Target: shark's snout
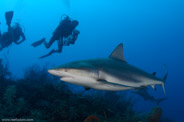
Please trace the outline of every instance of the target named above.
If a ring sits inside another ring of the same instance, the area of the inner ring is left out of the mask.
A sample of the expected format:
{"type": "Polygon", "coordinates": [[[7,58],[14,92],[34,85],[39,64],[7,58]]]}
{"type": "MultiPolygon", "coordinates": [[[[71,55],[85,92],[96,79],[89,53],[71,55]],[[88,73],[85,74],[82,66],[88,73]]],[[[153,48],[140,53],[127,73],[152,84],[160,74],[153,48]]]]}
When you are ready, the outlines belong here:
{"type": "Polygon", "coordinates": [[[48,70],[49,73],[56,76],[59,76],[62,81],[69,81],[73,80],[73,79],[72,75],[68,72],[66,68],[64,69],[58,69],[60,70],[56,69],[52,69],[48,70]]]}
{"type": "Polygon", "coordinates": [[[52,69],[47,71],[49,72],[49,73],[53,75],[59,75],[57,71],[52,69]]]}
{"type": "Polygon", "coordinates": [[[70,73],[67,72],[67,69],[58,69],[60,70],[55,69],[52,69],[48,70],[49,73],[56,76],[63,77],[70,76],[70,73]]]}

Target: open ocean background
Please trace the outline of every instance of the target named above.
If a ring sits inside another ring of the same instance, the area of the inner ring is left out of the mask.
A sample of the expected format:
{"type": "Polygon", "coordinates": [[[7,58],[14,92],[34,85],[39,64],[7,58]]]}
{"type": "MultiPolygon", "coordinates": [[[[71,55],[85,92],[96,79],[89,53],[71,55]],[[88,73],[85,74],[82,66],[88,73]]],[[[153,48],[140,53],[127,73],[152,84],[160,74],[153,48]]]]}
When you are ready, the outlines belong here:
{"type": "MultiPolygon", "coordinates": [[[[114,48],[120,43],[124,43],[124,56],[127,62],[148,72],[157,72],[157,77],[162,77],[165,73],[164,64],[168,66],[169,74],[165,85],[166,93],[168,99],[160,104],[163,110],[163,116],[169,117],[177,122],[184,122],[184,81],[183,79],[184,73],[184,1],[182,0],[111,0],[35,0],[0,0],[0,21],[1,23],[0,28],[2,32],[8,31],[7,30],[4,14],[7,11],[14,10],[14,15],[12,23],[18,22],[23,28],[27,40],[20,45],[14,44],[0,52],[0,58],[8,60],[9,68],[13,75],[13,78],[18,79],[22,77],[26,68],[32,65],[37,64],[43,67],[47,65],[52,66],[56,66],[68,62],[78,60],[93,58],[108,57],[114,48]],[[54,54],[49,57],[42,59],[37,58],[47,53],[52,49],[57,47],[56,43],[53,44],[50,49],[46,49],[43,45],[36,48],[31,46],[32,43],[44,37],[49,40],[52,35],[52,33],[60,21],[63,14],[67,14],[70,17],[79,21],[77,29],[81,32],[75,44],[70,46],[64,47],[61,54],[54,54]]],[[[140,100],[136,102],[135,109],[138,111],[146,111],[150,110],[150,102],[140,100]]],[[[164,97],[164,93],[159,85],[156,94],[154,90],[150,90],[151,93],[159,97],[164,97]]],[[[141,99],[138,96],[137,99],[141,99]]]]}

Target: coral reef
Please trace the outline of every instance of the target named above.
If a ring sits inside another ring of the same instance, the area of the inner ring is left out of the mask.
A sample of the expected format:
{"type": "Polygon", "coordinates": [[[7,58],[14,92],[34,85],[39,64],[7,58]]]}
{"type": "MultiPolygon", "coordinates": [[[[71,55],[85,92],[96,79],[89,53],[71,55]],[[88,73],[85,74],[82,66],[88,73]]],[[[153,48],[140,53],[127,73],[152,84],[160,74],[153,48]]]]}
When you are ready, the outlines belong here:
{"type": "Polygon", "coordinates": [[[7,62],[5,66],[3,66],[2,58],[1,60],[0,58],[0,80],[4,80],[8,77],[11,77],[11,74],[8,68],[8,66],[7,62]]]}
{"type": "Polygon", "coordinates": [[[158,106],[157,106],[153,108],[150,112],[147,118],[147,122],[159,122],[160,119],[162,114],[162,109],[158,106]]]}

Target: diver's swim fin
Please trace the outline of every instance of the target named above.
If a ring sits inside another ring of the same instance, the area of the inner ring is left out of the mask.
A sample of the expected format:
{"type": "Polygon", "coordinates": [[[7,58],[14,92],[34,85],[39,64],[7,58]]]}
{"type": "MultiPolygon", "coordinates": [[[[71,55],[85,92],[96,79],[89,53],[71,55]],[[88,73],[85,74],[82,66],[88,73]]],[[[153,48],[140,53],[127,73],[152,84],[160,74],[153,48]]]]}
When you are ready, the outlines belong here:
{"type": "Polygon", "coordinates": [[[42,39],[31,44],[33,47],[36,47],[42,44],[45,40],[45,38],[42,39]]]}
{"type": "Polygon", "coordinates": [[[54,49],[52,50],[47,54],[40,57],[38,58],[44,58],[49,56],[53,54],[52,53],[56,52],[55,51],[54,49]]]}
{"type": "Polygon", "coordinates": [[[5,13],[6,24],[9,26],[10,26],[12,18],[13,18],[13,11],[9,11],[5,13]]]}

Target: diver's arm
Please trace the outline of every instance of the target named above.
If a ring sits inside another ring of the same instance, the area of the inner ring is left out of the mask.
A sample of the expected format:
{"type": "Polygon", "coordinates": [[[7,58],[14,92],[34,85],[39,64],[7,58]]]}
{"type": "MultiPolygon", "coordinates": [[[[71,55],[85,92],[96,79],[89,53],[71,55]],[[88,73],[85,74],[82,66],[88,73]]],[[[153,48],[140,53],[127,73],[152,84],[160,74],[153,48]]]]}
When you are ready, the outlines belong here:
{"type": "Polygon", "coordinates": [[[73,35],[75,36],[72,36],[71,44],[74,44],[78,37],[78,35],[73,35]]]}
{"type": "Polygon", "coordinates": [[[13,42],[18,45],[25,41],[26,39],[25,34],[24,36],[24,32],[23,34],[22,32],[20,36],[22,37],[22,40],[18,42],[17,41],[13,42]]]}
{"type": "Polygon", "coordinates": [[[78,37],[78,34],[81,33],[77,30],[74,30],[71,35],[70,35],[64,40],[63,45],[64,46],[69,46],[70,44],[74,44],[78,37]]]}
{"type": "Polygon", "coordinates": [[[76,30],[74,30],[72,35],[71,44],[74,44],[78,37],[78,34],[80,34],[80,31],[76,30]]]}

